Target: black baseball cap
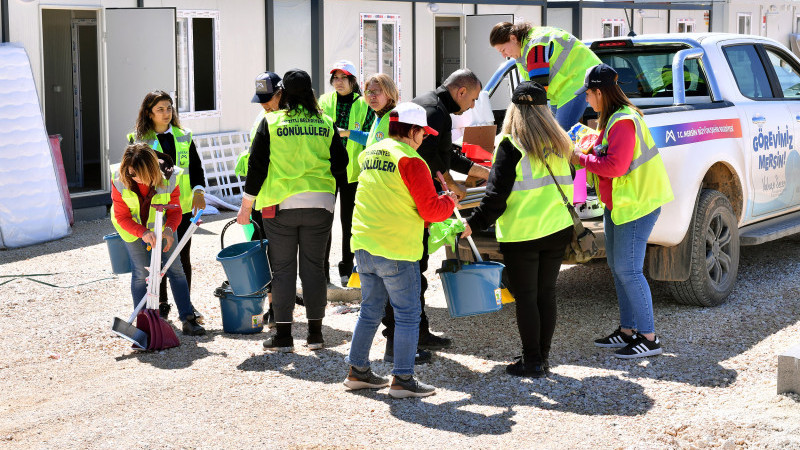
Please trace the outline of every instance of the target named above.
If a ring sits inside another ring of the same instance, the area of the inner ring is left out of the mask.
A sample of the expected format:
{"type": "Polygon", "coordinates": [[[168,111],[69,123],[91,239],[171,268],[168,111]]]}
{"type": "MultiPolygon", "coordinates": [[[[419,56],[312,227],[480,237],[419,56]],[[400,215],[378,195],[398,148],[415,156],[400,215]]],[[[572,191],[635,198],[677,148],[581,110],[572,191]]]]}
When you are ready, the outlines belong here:
{"type": "Polygon", "coordinates": [[[270,101],[274,94],[282,85],[280,76],[273,72],[266,71],[268,72],[261,73],[256,79],[255,84],[255,94],[251,101],[253,103],[265,103],[270,101]]]}
{"type": "Polygon", "coordinates": [[[587,69],[584,82],[584,86],[575,92],[575,95],[580,95],[590,88],[596,89],[597,88],[612,86],[617,83],[617,72],[609,65],[602,63],[587,69]]]}
{"type": "Polygon", "coordinates": [[[292,95],[301,94],[305,92],[312,91],[312,86],[311,79],[308,73],[300,69],[291,69],[284,74],[283,81],[283,86],[287,94],[292,95]]]}
{"type": "Polygon", "coordinates": [[[523,81],[513,91],[511,100],[513,104],[524,105],[547,105],[547,93],[543,86],[538,83],[530,81],[523,81]]]}

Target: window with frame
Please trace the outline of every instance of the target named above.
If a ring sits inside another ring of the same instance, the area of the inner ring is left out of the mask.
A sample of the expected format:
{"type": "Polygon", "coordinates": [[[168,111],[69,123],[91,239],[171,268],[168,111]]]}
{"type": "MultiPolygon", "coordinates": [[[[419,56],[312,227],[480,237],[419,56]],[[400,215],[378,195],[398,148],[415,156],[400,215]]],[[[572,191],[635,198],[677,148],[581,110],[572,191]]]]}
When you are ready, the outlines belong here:
{"type": "Polygon", "coordinates": [[[679,19],[677,22],[677,32],[682,33],[690,33],[695,31],[695,21],[691,19],[679,19]]]}
{"type": "Polygon", "coordinates": [[[733,45],[722,48],[741,93],[746,97],[756,99],[773,98],[773,96],[765,68],[758,54],[757,48],[753,45],[733,45]]]}
{"type": "Polygon", "coordinates": [[[622,36],[623,35],[622,22],[621,20],[612,20],[604,19],[602,22],[602,38],[622,36]]]}
{"type": "Polygon", "coordinates": [[[371,14],[361,13],[361,35],[360,64],[362,80],[376,73],[383,73],[392,77],[399,90],[401,85],[400,58],[400,16],[387,14],[371,14]]]}
{"type": "Polygon", "coordinates": [[[738,13],[737,18],[738,19],[737,26],[737,33],[742,34],[751,34],[751,13],[738,13]]]}
{"type": "Polygon", "coordinates": [[[788,56],[774,49],[765,46],[765,50],[778,79],[784,98],[791,98],[795,99],[800,98],[800,71],[796,65],[792,62],[788,56]]]}
{"type": "Polygon", "coordinates": [[[220,92],[219,59],[219,11],[202,11],[180,10],[177,13],[177,50],[178,110],[183,118],[212,117],[219,115],[220,92]]]}

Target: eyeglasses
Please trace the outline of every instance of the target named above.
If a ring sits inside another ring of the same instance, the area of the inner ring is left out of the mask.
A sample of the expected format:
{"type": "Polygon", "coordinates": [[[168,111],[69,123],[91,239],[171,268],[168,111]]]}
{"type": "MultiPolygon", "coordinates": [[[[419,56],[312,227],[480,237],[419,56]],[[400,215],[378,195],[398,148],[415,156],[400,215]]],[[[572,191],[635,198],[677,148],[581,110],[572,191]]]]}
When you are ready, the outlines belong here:
{"type": "Polygon", "coordinates": [[[381,90],[366,90],[365,92],[365,96],[372,97],[374,96],[375,97],[379,96],[383,94],[383,91],[381,90]]]}

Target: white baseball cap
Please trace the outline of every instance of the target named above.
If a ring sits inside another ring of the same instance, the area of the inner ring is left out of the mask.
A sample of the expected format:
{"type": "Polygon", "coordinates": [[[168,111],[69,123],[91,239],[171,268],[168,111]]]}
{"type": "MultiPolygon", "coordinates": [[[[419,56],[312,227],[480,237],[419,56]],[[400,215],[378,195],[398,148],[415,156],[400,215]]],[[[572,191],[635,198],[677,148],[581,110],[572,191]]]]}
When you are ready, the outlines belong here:
{"type": "Polygon", "coordinates": [[[347,75],[353,76],[357,76],[356,73],[356,69],[354,65],[351,61],[347,60],[340,60],[335,63],[329,73],[332,74],[337,70],[341,70],[343,72],[347,75]]]}
{"type": "Polygon", "coordinates": [[[428,126],[426,113],[423,107],[411,102],[404,102],[397,105],[390,113],[390,122],[399,122],[423,127],[426,133],[436,136],[439,134],[436,130],[428,126]]]}

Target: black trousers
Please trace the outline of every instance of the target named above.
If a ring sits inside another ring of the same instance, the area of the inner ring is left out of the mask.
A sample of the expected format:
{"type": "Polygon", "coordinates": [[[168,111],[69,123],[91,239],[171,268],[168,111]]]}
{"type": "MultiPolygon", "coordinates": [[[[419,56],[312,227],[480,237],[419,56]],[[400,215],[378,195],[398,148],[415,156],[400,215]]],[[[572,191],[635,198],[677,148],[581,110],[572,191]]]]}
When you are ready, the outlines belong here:
{"type": "MultiPolygon", "coordinates": [[[[190,292],[191,290],[191,276],[192,270],[190,260],[191,238],[190,238],[179,254],[180,259],[187,281],[190,292]]],[[[186,232],[191,223],[193,216],[191,211],[182,215],[182,219],[176,231],[176,239],[173,245],[177,245],[177,244],[186,232]]],[[[167,290],[167,278],[163,277],[160,284],[159,297],[160,303],[168,303],[167,290]]]]}
{"type": "Polygon", "coordinates": [[[334,214],[323,208],[303,208],[301,209],[279,209],[273,219],[263,219],[264,231],[269,242],[268,249],[269,262],[273,273],[272,286],[272,303],[276,322],[292,322],[295,302],[299,259],[299,276],[302,284],[304,304],[307,318],[311,320],[324,318],[327,301],[327,288],[324,270],[325,244],[329,237],[334,214]]]}
{"type": "MultiPolygon", "coordinates": [[[[338,265],[338,270],[340,277],[345,276],[349,276],[352,272],[354,264],[354,254],[350,247],[350,241],[352,234],[352,220],[355,203],[355,199],[358,183],[354,182],[341,185],[337,184],[337,195],[339,196],[340,210],[340,222],[342,231],[341,252],[342,258],[338,265]]],[[[326,273],[329,277],[329,262],[332,243],[332,235],[328,240],[326,247],[325,260],[325,267],[326,273]]]]}
{"type": "Polygon", "coordinates": [[[528,362],[540,363],[549,357],[557,316],[557,305],[555,295],[556,282],[566,247],[571,240],[572,226],[552,234],[535,240],[519,242],[500,242],[500,249],[504,259],[511,289],[515,295],[517,324],[522,344],[523,355],[528,362]]]}
{"type": "MultiPolygon", "coordinates": [[[[423,255],[419,262],[421,279],[420,299],[421,311],[419,329],[419,335],[424,336],[430,333],[429,326],[429,322],[425,310],[425,297],[424,295],[428,285],[424,273],[428,268],[429,257],[427,241],[428,243],[429,231],[425,227],[423,235],[423,255]]],[[[394,326],[395,328],[394,311],[390,302],[386,301],[385,314],[382,322],[386,327],[383,331],[383,335],[386,337],[394,336],[394,326]]]]}

